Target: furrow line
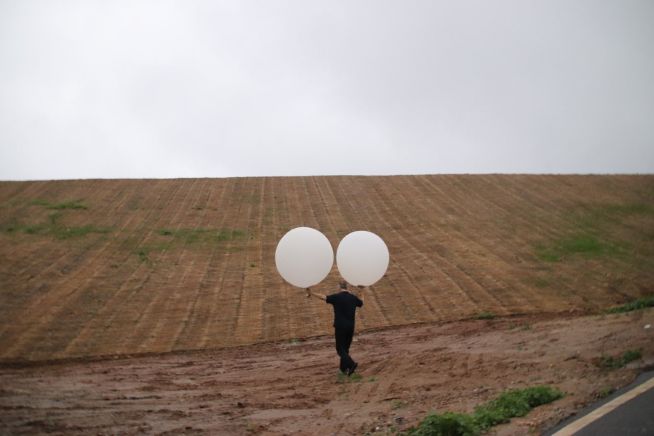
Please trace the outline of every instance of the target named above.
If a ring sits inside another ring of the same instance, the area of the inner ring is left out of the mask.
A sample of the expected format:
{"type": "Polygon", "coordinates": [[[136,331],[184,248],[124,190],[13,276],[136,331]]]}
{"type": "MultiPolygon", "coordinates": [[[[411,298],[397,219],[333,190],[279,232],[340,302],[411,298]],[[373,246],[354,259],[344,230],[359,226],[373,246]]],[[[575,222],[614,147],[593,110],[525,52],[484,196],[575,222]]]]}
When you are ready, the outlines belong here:
{"type": "MultiPolygon", "coordinates": [[[[206,325],[211,322],[209,305],[206,304],[206,300],[210,299],[211,295],[208,291],[217,292],[219,291],[217,287],[211,285],[210,275],[214,265],[218,262],[219,244],[214,244],[211,249],[207,266],[202,272],[198,285],[197,293],[189,310],[189,314],[185,321],[181,331],[172,347],[174,349],[194,348],[199,347],[206,339],[198,335],[198,331],[206,331],[210,328],[206,325]]],[[[217,204],[222,206],[227,190],[227,183],[222,181],[212,181],[207,188],[207,198],[203,212],[202,217],[205,218],[209,209],[208,205],[217,204]],[[216,190],[213,186],[219,184],[221,188],[219,197],[217,201],[212,201],[212,197],[216,190]]],[[[221,229],[225,228],[224,223],[225,214],[221,214],[222,218],[217,228],[221,229]]],[[[220,249],[220,254],[224,256],[224,251],[220,249]]]]}
{"type": "MultiPolygon", "coordinates": [[[[206,321],[199,330],[198,338],[200,338],[199,348],[204,348],[210,346],[216,346],[222,343],[221,341],[216,342],[215,336],[224,332],[221,327],[220,316],[224,306],[224,302],[226,298],[225,293],[229,291],[225,288],[225,278],[230,259],[229,254],[232,245],[232,241],[226,241],[222,259],[217,259],[217,263],[214,269],[218,271],[214,277],[212,270],[208,270],[203,279],[201,286],[212,289],[211,297],[207,303],[208,311],[206,321]]],[[[226,211],[233,210],[232,204],[237,197],[236,193],[237,183],[236,179],[225,180],[224,192],[221,195],[221,210],[226,211]]],[[[224,228],[228,224],[227,213],[222,213],[221,228],[224,228]]]]}
{"type": "MultiPolygon", "coordinates": [[[[31,304],[24,309],[23,313],[29,313],[29,317],[22,316],[9,326],[21,335],[14,339],[9,347],[5,348],[3,356],[9,356],[27,346],[32,341],[44,337],[44,331],[49,330],[48,326],[64,312],[70,309],[69,303],[76,298],[79,291],[84,289],[96,278],[98,269],[95,265],[101,265],[104,260],[103,254],[108,251],[111,246],[111,240],[106,240],[86,263],[86,268],[78,268],[66,278],[65,282],[58,284],[48,292],[44,292],[33,300],[31,304]],[[83,280],[81,278],[88,268],[94,272],[92,276],[83,280]],[[31,321],[34,319],[38,320],[38,322],[31,321]]],[[[63,349],[66,345],[47,341],[47,346],[52,347],[57,346],[63,349]]],[[[75,340],[72,337],[69,341],[75,340]]],[[[49,337],[52,332],[48,332],[49,337]]]]}
{"type": "MultiPolygon", "coordinates": [[[[428,265],[432,272],[426,277],[433,277],[433,275],[442,275],[456,277],[451,274],[446,273],[448,269],[439,268],[437,264],[425,254],[425,250],[418,249],[422,243],[422,239],[415,235],[415,232],[412,225],[410,235],[404,235],[401,230],[413,221],[402,211],[407,210],[415,210],[415,205],[406,201],[402,195],[396,195],[397,201],[392,201],[389,194],[384,193],[382,188],[373,185],[373,188],[380,202],[385,205],[387,209],[396,211],[398,213],[389,213],[385,215],[390,218],[385,218],[380,214],[379,219],[386,223],[387,228],[395,234],[397,238],[389,238],[397,244],[402,244],[405,248],[398,245],[398,253],[414,253],[411,255],[406,255],[407,260],[406,264],[419,265],[420,270],[424,271],[423,265],[428,265]],[[420,262],[413,262],[409,260],[411,257],[420,259],[420,262]]],[[[458,280],[451,279],[446,281],[457,284],[455,288],[459,290],[464,300],[457,300],[453,298],[450,301],[452,307],[461,307],[463,301],[467,300],[468,304],[478,308],[478,303],[458,284],[458,280]]],[[[431,303],[429,305],[434,315],[438,302],[431,303]]],[[[402,268],[408,278],[412,275],[405,266],[402,268]]],[[[450,263],[444,258],[439,258],[447,267],[450,263]]],[[[425,292],[425,289],[416,288],[417,293],[425,292]]],[[[392,189],[390,183],[384,186],[388,190],[392,189]]],[[[402,264],[402,257],[398,256],[398,264],[402,264]]],[[[450,293],[444,292],[445,296],[450,293]]]]}
{"type": "MultiPolygon", "coordinates": [[[[527,307],[531,304],[529,300],[518,294],[511,288],[487,274],[486,278],[491,280],[498,286],[493,288],[496,297],[503,307],[510,311],[518,311],[522,308],[527,307]],[[498,292],[502,294],[502,299],[497,294],[498,292]]],[[[446,194],[431,177],[424,179],[427,183],[431,191],[437,193],[443,204],[447,205],[459,219],[469,217],[475,218],[465,207],[461,207],[462,199],[454,200],[454,196],[450,188],[446,194]]],[[[459,230],[454,228],[441,234],[448,239],[448,243],[455,247],[462,246],[465,252],[469,251],[471,246],[478,246],[477,242],[466,236],[459,230]]],[[[467,273],[461,270],[461,266],[451,263],[452,271],[459,271],[462,276],[467,278],[474,284],[473,288],[479,289],[484,293],[485,287],[467,273]]]]}
{"type": "MultiPolygon", "coordinates": [[[[358,230],[361,230],[361,225],[353,219],[346,216],[343,212],[348,208],[355,210],[352,205],[348,196],[343,190],[343,184],[351,185],[350,178],[336,180],[325,178],[325,185],[328,191],[334,199],[345,222],[348,227],[347,232],[358,230]],[[336,187],[340,188],[340,196],[336,194],[336,187]]],[[[383,320],[382,326],[392,325],[389,308],[383,304],[383,299],[375,292],[373,307],[377,307],[383,320]]],[[[378,285],[377,289],[383,290],[378,285]]],[[[393,257],[393,253],[391,253],[391,260],[393,257]]]]}
{"type": "MultiPolygon", "coordinates": [[[[126,341],[125,332],[134,332],[134,328],[143,313],[143,308],[147,306],[147,299],[155,297],[150,293],[146,293],[142,290],[151,281],[152,267],[145,261],[140,261],[125,281],[118,286],[99,311],[94,321],[94,326],[88,328],[84,334],[85,340],[79,343],[86,348],[88,353],[105,354],[116,353],[126,341]]],[[[131,250],[141,246],[152,237],[153,231],[157,224],[163,221],[163,215],[157,215],[156,207],[152,206],[136,228],[135,233],[139,236],[133,240],[127,239],[121,242],[121,250],[127,248],[126,261],[133,257],[131,250]]],[[[166,210],[170,204],[174,204],[176,198],[182,190],[183,185],[177,181],[160,180],[153,183],[162,187],[154,205],[164,200],[160,210],[166,210]]]]}

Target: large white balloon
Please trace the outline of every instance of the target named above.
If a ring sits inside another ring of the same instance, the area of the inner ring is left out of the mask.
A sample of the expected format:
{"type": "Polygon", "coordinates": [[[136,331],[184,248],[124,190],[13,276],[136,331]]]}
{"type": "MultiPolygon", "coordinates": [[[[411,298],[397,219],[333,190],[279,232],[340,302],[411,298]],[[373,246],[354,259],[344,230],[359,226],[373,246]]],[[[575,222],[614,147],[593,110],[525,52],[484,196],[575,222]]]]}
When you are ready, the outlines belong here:
{"type": "Polygon", "coordinates": [[[389,252],[387,247],[383,240],[377,235],[371,232],[365,231],[355,231],[345,236],[338,246],[336,258],[338,269],[342,277],[348,282],[353,285],[370,286],[382,278],[386,271],[389,263],[389,252]]]}
{"type": "Polygon", "coordinates": [[[329,274],[333,265],[334,257],[332,245],[323,233],[317,230],[307,227],[299,227],[291,230],[284,235],[278,243],[275,255],[276,266],[280,274],[286,281],[295,286],[305,288],[318,284],[329,274]]]}

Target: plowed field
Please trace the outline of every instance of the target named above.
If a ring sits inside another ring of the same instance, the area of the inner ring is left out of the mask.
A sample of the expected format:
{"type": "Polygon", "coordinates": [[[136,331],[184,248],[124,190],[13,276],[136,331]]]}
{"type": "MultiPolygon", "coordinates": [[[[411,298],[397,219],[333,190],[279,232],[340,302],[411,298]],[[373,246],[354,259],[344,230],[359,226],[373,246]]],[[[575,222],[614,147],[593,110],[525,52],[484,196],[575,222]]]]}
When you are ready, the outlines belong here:
{"type": "MultiPolygon", "coordinates": [[[[371,230],[385,239],[392,257],[387,275],[367,292],[365,306],[358,321],[358,329],[499,315],[596,310],[654,292],[654,176],[542,176],[458,175],[452,176],[312,177],[157,180],[95,180],[0,183],[0,361],[43,360],[214,348],[327,334],[331,329],[331,311],[321,301],[305,299],[302,291],[284,283],[274,268],[274,250],[279,239],[290,229],[303,224],[323,231],[336,249],[339,239],[354,230],[371,230]]],[[[319,291],[334,291],[339,276],[335,267],[319,291]]]]}

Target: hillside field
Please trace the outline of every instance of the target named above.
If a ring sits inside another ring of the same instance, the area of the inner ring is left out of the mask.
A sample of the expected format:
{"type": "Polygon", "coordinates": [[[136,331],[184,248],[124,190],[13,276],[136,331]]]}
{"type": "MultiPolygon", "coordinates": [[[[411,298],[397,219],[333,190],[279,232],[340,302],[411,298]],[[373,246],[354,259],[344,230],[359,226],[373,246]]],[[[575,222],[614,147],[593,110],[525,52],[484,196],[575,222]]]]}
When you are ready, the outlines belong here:
{"type": "MultiPolygon", "coordinates": [[[[386,276],[366,292],[366,303],[357,322],[359,330],[418,323],[519,314],[593,312],[642,296],[654,294],[654,176],[437,175],[372,177],[355,176],[155,180],[101,180],[0,182],[0,362],[35,361],[218,348],[323,335],[331,332],[331,308],[284,282],[275,270],[274,253],[278,240],[293,227],[308,226],[321,230],[336,248],[340,239],[353,230],[369,230],[383,237],[392,258],[386,276]]],[[[327,292],[337,289],[337,267],[317,290],[327,292]]]]}

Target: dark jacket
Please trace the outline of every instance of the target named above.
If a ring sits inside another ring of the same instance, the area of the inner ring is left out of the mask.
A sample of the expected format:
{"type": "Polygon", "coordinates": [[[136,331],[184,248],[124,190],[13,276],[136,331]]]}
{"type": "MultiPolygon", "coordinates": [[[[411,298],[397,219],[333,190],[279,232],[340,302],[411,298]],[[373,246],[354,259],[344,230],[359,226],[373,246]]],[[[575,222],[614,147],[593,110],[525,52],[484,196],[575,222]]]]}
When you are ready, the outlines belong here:
{"type": "Polygon", "coordinates": [[[343,291],[330,295],[326,297],[326,302],[333,305],[334,313],[334,321],[333,326],[336,328],[354,328],[355,324],[355,312],[357,307],[363,307],[363,302],[358,297],[344,290],[343,291]]]}

